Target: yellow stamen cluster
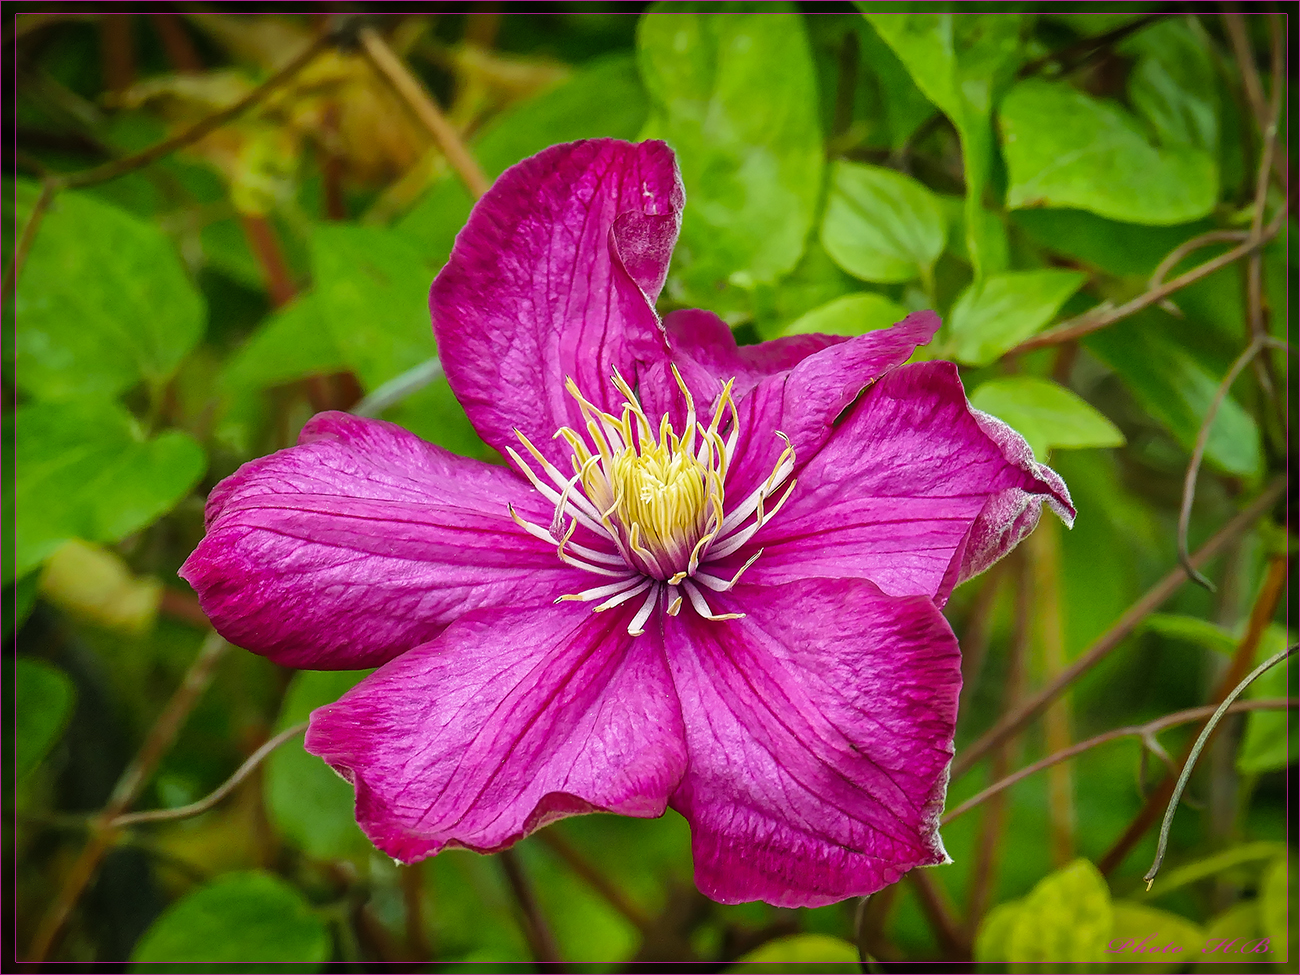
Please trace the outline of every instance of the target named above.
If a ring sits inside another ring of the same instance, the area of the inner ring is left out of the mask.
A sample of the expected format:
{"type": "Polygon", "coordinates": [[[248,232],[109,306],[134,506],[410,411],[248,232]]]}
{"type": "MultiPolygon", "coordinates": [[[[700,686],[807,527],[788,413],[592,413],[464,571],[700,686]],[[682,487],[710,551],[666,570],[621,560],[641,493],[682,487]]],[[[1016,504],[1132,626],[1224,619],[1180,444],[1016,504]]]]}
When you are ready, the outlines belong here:
{"type": "Polygon", "coordinates": [[[656,430],[621,376],[613,381],[626,400],[620,417],[605,413],[586,400],[570,379],[565,386],[579,404],[594,453],[576,431],[566,427],[558,432],[573,449],[573,464],[586,496],[599,512],[603,525],[632,563],[654,578],[679,581],[697,566],[701,550],[717,535],[724,516],[724,488],[728,451],[717,429],[728,408],[734,413],[730,383],[725,384],[713,420],[707,428],[697,423],[693,398],[674,367],[674,374],[688,406],[685,428],[679,437],[666,414],[656,430]]]}

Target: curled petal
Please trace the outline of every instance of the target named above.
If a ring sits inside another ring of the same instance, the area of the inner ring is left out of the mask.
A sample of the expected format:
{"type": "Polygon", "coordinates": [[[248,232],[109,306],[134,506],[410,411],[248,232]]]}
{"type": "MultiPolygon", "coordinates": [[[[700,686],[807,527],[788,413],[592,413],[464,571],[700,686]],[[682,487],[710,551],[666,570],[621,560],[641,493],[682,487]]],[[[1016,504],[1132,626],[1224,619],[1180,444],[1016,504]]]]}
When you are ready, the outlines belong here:
{"type": "Polygon", "coordinates": [[[585,582],[587,575],[557,562],[554,547],[529,536],[510,519],[508,502],[537,518],[549,518],[549,507],[524,481],[507,470],[453,455],[389,423],[327,412],[313,418],[302,432],[299,445],[245,465],[213,490],[208,503],[206,536],[181,569],[217,630],[232,642],[286,665],[317,669],[352,669],[374,666],[436,635],[452,620],[474,608],[502,603],[545,603],[585,582]]]}
{"type": "Polygon", "coordinates": [[[1025,440],[998,420],[970,408],[953,364],[936,362],[905,366],[883,375],[865,394],[798,474],[798,483],[780,518],[774,519],[752,543],[765,551],[747,577],[750,582],[774,585],[809,576],[866,578],[891,595],[928,595],[943,605],[955,585],[999,560],[1035,526],[1045,500],[1069,524],[1075,514],[1064,484],[1053,471],[1035,462],[1025,440]]]}
{"type": "Polygon", "coordinates": [[[430,293],[430,307],[440,355],[449,383],[484,441],[501,451],[517,445],[516,426],[556,464],[567,469],[567,452],[550,438],[562,426],[581,428],[581,417],[563,386],[570,377],[598,407],[617,414],[620,400],[608,381],[615,371],[635,377],[639,361],[664,357],[663,331],[653,307],[664,280],[680,222],[683,194],[674,156],[663,142],[629,143],[602,138],[553,147],[510,168],[479,201],[430,293]]]}
{"type": "Polygon", "coordinates": [[[706,622],[687,612],[665,622],[665,648],[681,701],[689,758],[686,775],[670,803],[691,823],[697,887],[725,904],[758,899],[783,907],[817,906],[879,890],[912,868],[946,861],[937,826],[945,795],[960,684],[959,654],[954,636],[933,602],[925,597],[893,598],[866,581],[815,579],[775,588],[755,587],[713,597],[714,610],[747,614],[724,624],[706,622]]]}
{"type": "Polygon", "coordinates": [[[463,619],[436,639],[386,664],[335,703],[314,711],[305,744],[356,786],[358,822],[378,848],[407,863],[455,845],[489,853],[506,847],[528,833],[564,816],[600,810],[641,817],[661,816],[686,767],[681,718],[657,632],[635,640],[626,633],[631,610],[623,607],[598,615],[582,604],[565,603],[545,609],[481,611],[463,619]]]}

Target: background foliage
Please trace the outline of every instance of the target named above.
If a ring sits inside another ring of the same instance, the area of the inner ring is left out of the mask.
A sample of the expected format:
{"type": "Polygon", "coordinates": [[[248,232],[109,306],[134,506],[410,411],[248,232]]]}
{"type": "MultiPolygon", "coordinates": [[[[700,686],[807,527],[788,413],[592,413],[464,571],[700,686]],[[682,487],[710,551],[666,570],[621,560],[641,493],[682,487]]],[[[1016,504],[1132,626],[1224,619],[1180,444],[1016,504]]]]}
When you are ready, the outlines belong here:
{"type": "MultiPolygon", "coordinates": [[[[302,749],[293,727],[362,675],[289,671],[216,640],[175,571],[200,538],[205,493],[245,461],[290,444],[313,411],[364,407],[458,453],[491,459],[430,363],[437,354],[425,308],[427,289],[472,206],[476,166],[488,179],[546,145],[585,137],[664,138],[678,151],[689,204],[661,309],[699,305],[725,316],[743,343],[806,331],[856,335],[931,306],[946,322],[928,356],[957,360],[973,404],[1015,425],[1070,484],[1080,515],[1070,534],[1049,517],[1010,560],[958,591],[947,612],[963,643],[965,680],[950,810],[1007,773],[1100,732],[1215,701],[1258,660],[1287,645],[1294,496],[1281,491],[1295,419],[1288,354],[1266,340],[1296,341],[1287,288],[1296,273],[1291,131],[1276,109],[1294,94],[1294,76],[1278,68],[1282,26],[1262,14],[1056,13],[1013,2],[993,12],[909,12],[864,5],[553,5],[369,20],[224,12],[20,13],[5,20],[5,46],[18,54],[17,145],[5,175],[5,466],[4,624],[18,651],[4,661],[18,704],[3,841],[17,881],[15,952],[27,959],[175,964],[401,962],[456,968],[558,960],[615,968],[632,961],[685,961],[742,971],[816,962],[856,971],[859,959],[1118,964],[1106,943],[1153,933],[1199,963],[1206,938],[1270,939],[1274,963],[1294,955],[1295,868],[1287,869],[1286,799],[1295,775],[1294,719],[1285,708],[1231,717],[1202,759],[1157,886],[1143,890],[1168,761],[1179,764],[1197,724],[1101,745],[1016,785],[943,830],[954,864],[911,877],[869,901],[801,911],[711,904],[693,890],[686,823],[590,816],[557,823],[500,858],[453,851],[404,869],[374,852],[351,818],[351,789],[302,749]],[[1204,464],[1189,521],[1192,550],[1230,522],[1205,568],[1217,591],[1177,584],[1178,512],[1188,460],[1204,433],[1204,464]],[[442,108],[452,135],[436,138],[421,120],[429,95],[397,93],[356,33],[366,25],[442,108]],[[281,730],[287,741],[210,811],[109,825],[130,810],[174,810],[201,799],[281,730]],[[1067,688],[1038,718],[990,749],[980,735],[1050,686],[1067,688]],[[138,154],[250,95],[248,109],[142,166],[138,154]],[[257,88],[315,42],[317,53],[274,88],[257,88]],[[1259,353],[1217,401],[1220,384],[1244,349],[1259,353]],[[1170,596],[1128,608],[1171,571],[1170,596]]],[[[1276,699],[1295,685],[1279,667],[1247,693],[1276,699]]]]}

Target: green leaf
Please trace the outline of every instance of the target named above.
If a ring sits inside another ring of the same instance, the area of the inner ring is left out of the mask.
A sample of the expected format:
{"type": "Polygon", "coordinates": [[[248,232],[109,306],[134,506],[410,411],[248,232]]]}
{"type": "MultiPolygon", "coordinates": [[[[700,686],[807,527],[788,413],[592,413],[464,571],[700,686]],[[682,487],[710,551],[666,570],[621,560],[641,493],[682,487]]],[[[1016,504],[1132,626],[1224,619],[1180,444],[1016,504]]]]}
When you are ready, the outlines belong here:
{"type": "Polygon", "coordinates": [[[1016,14],[926,14],[864,13],[867,18],[908,69],[920,90],[950,118],[960,136],[967,193],[967,248],[978,279],[985,273],[990,246],[980,214],[993,160],[991,113],[1015,70],[1020,54],[1020,35],[1026,19],[1016,14]]]}
{"type": "Polygon", "coordinates": [[[1198,956],[1206,935],[1199,926],[1176,914],[1127,901],[1117,901],[1113,903],[1114,921],[1110,939],[1106,946],[1104,961],[1114,964],[1143,965],[1142,971],[1176,971],[1198,956]]]}
{"type": "Polygon", "coordinates": [[[986,914],[982,921],[973,946],[973,957],[976,962],[984,964],[1005,964],[1009,957],[1009,944],[1012,933],[1016,925],[1023,902],[1018,900],[998,905],[986,914]]]}
{"type": "Polygon", "coordinates": [[[668,4],[655,7],[638,21],[637,59],[653,110],[641,137],[664,139],[676,150],[688,199],[669,288],[674,300],[727,305],[726,284],[748,289],[761,282],[772,282],[796,266],[813,223],[820,189],[824,153],[819,125],[815,70],[802,20],[789,4],[767,4],[762,14],[740,14],[668,4]]]}
{"type": "MultiPolygon", "coordinates": [[[[556,87],[523,102],[494,118],[471,142],[471,150],[485,173],[494,178],[517,162],[555,144],[596,137],[634,139],[644,125],[649,108],[633,57],[620,55],[596,60],[556,87]]],[[[394,228],[416,244],[423,256],[436,266],[444,263],[450,252],[455,238],[470,213],[473,202],[458,179],[450,175],[439,181],[394,228]]]]}
{"type": "MultiPolygon", "coordinates": [[[[1252,711],[1247,718],[1236,761],[1237,771],[1250,774],[1284,769],[1294,760],[1300,748],[1300,731],[1285,710],[1252,711]]],[[[1288,673],[1292,663],[1288,658],[1276,665],[1256,679],[1246,691],[1246,696],[1253,699],[1287,697],[1290,684],[1288,673]]],[[[1272,623],[1262,635],[1256,654],[1257,665],[1287,647],[1291,641],[1286,628],[1272,623]]]]}
{"type": "Polygon", "coordinates": [[[1225,964],[1242,963],[1242,955],[1253,956],[1246,960],[1261,961],[1270,960],[1270,956],[1280,959],[1280,954],[1272,951],[1258,952],[1252,949],[1263,947],[1259,940],[1264,937],[1258,901],[1250,901],[1237,904],[1210,920],[1206,927],[1204,944],[1199,961],[1225,964]]]}
{"type": "Polygon", "coordinates": [[[19,577],[39,564],[67,540],[75,538],[104,543],[115,542],[153,522],[183,498],[201,478],[207,463],[202,447],[185,432],[169,430],[147,440],[133,418],[116,404],[83,400],[61,404],[41,404],[20,408],[14,418],[20,432],[16,448],[16,573],[19,577]]]}
{"type": "Polygon", "coordinates": [[[315,284],[315,306],[344,361],[352,368],[367,391],[436,355],[427,303],[428,290],[434,274],[417,249],[401,235],[385,228],[344,224],[321,224],[314,229],[311,241],[312,272],[315,284]]]}
{"type": "Polygon", "coordinates": [[[235,355],[230,358],[222,372],[219,383],[224,389],[264,388],[289,382],[316,374],[327,374],[344,370],[347,365],[332,332],[327,328],[319,294],[312,290],[271,314],[261,323],[235,355]]]}
{"type": "Polygon", "coordinates": [[[816,965],[815,971],[860,971],[857,947],[846,941],[823,934],[800,934],[773,939],[737,959],[736,963],[727,967],[728,972],[767,972],[784,970],[771,966],[796,965],[816,965]]]}
{"type": "Polygon", "coordinates": [[[1155,613],[1145,618],[1138,629],[1157,633],[1169,639],[1187,642],[1226,655],[1231,655],[1236,649],[1237,639],[1224,628],[1203,619],[1186,615],[1155,613]]]}
{"type": "Polygon", "coordinates": [[[921,125],[936,113],[936,107],[919,89],[907,69],[887,43],[883,40],[867,18],[863,18],[858,34],[861,46],[859,63],[861,71],[874,73],[878,82],[880,99],[888,132],[887,141],[889,148],[896,151],[902,149],[921,125]]]}
{"type": "Polygon", "coordinates": [[[91,396],[114,396],[143,380],[155,386],[165,382],[202,335],[206,312],[202,298],[191,283],[171,241],[156,227],[90,195],[70,192],[57,195],[41,223],[19,279],[15,307],[18,326],[15,343],[19,389],[37,398],[62,400],[91,396]]]}
{"type": "Polygon", "coordinates": [[[1180,888],[1245,864],[1270,860],[1286,853],[1286,844],[1270,841],[1257,841],[1236,846],[1161,874],[1149,892],[1142,890],[1137,896],[1142,899],[1161,897],[1180,888]]]}
{"type": "Polygon", "coordinates": [[[1103,415],[1071,391],[1050,380],[1029,376],[1012,376],[990,380],[977,387],[969,398],[973,407],[998,417],[1022,434],[1039,458],[1043,459],[1051,448],[1074,449],[1121,446],[1125,442],[1122,433],[1103,415]]]}
{"type": "Polygon", "coordinates": [[[75,690],[71,681],[60,669],[25,656],[19,656],[16,663],[16,700],[14,738],[16,765],[16,778],[20,781],[26,778],[39,764],[58,740],[71,716],[75,699],[75,690]]]}
{"type": "MultiPolygon", "coordinates": [[[[1146,226],[1106,219],[1084,210],[1025,209],[1010,213],[1011,224],[1027,233],[1034,243],[1051,253],[1062,255],[1115,275],[1149,277],[1169,252],[1185,241],[1212,227],[1209,221],[1171,226],[1146,226]]],[[[1214,253],[1209,248],[1197,256],[1214,253]]]]}
{"type": "Polygon", "coordinates": [[[1106,217],[1135,223],[1161,225],[1184,223],[1210,214],[1218,198],[1218,170],[1215,158],[1201,150],[1179,146],[1155,147],[1132,116],[1116,104],[1095,100],[1062,83],[1030,79],[1018,83],[1004,99],[1000,112],[1002,143],[1009,176],[1007,207],[1076,207],[1106,217]]]}
{"type": "Polygon", "coordinates": [[[1150,125],[1160,145],[1197,148],[1217,158],[1219,147],[1219,99],[1215,67],[1203,34],[1194,29],[1190,19],[1167,18],[1151,25],[1120,45],[1122,53],[1139,55],[1128,79],[1129,100],[1139,116],[1150,125]]]}
{"type": "Polygon", "coordinates": [[[1288,870],[1288,857],[1280,857],[1272,862],[1265,872],[1260,885],[1258,901],[1259,923],[1262,934],[1269,939],[1271,952],[1278,962],[1288,957],[1294,945],[1295,905],[1297,901],[1296,874],[1288,870]]]}
{"type": "Polygon", "coordinates": [[[1047,325],[1065,303],[1085,282],[1087,276],[1080,272],[1056,269],[1043,269],[993,274],[974,282],[963,291],[953,306],[948,322],[952,352],[959,362],[971,365],[987,365],[1047,325]]]}
{"type": "MultiPolygon", "coordinates": [[[[983,243],[982,261],[984,274],[993,274],[1007,270],[1010,260],[1007,230],[1001,215],[988,209],[980,209],[980,232],[983,243]]],[[[966,221],[966,204],[962,198],[938,193],[936,198],[947,220],[947,248],[949,253],[966,264],[971,264],[972,260],[967,244],[966,221]]]]}
{"type": "Polygon", "coordinates": [[[226,965],[245,964],[265,965],[276,964],[292,965],[294,971],[317,971],[330,957],[331,943],[325,924],[296,889],[272,874],[261,872],[230,873],[189,893],[167,909],[142,936],[131,957],[133,968],[149,965],[191,965],[202,971],[215,971],[226,965]]]}
{"type": "MultiPolygon", "coordinates": [[[[1113,369],[1147,412],[1166,427],[1189,453],[1193,447],[1201,424],[1221,381],[1194,358],[1188,347],[1150,326],[1155,323],[1151,315],[1141,314],[1090,335],[1083,340],[1086,348],[1113,369]]],[[[1223,401],[1211,427],[1206,452],[1207,464],[1232,474],[1252,477],[1259,469],[1261,461],[1258,429],[1249,414],[1230,396],[1223,401]]]]}
{"type": "Polygon", "coordinates": [[[887,168],[837,160],[832,166],[830,192],[821,229],[821,241],[827,252],[845,270],[862,279],[881,283],[904,282],[919,278],[929,282],[933,266],[944,248],[947,224],[934,194],[914,179],[887,168]]]}
{"type": "Polygon", "coordinates": [[[1041,880],[1023,901],[1007,940],[1007,961],[1016,964],[1050,963],[1096,963],[1105,959],[1104,949],[1110,938],[1114,923],[1109,891],[1103,877],[1093,864],[1084,859],[1079,859],[1041,880]]]}
{"type": "MultiPolygon", "coordinates": [[[[356,823],[354,811],[355,799],[352,787],[320,759],[304,750],[301,737],[279,747],[266,762],[265,799],[268,817],[282,835],[310,855],[323,859],[343,859],[365,855],[373,848],[356,823]]],[[[306,719],[314,709],[337,700],[370,671],[301,671],[294,676],[288,688],[276,726],[278,732],[306,719]]]]}
{"type": "Polygon", "coordinates": [[[12,611],[4,615],[3,624],[3,634],[5,638],[22,628],[35,606],[38,593],[39,573],[32,572],[15,581],[12,596],[12,602],[7,603],[12,611]]]}
{"type": "Polygon", "coordinates": [[[852,336],[888,327],[902,320],[907,314],[906,309],[880,294],[869,292],[860,292],[835,299],[801,316],[785,328],[783,334],[790,335],[812,333],[852,336]]]}

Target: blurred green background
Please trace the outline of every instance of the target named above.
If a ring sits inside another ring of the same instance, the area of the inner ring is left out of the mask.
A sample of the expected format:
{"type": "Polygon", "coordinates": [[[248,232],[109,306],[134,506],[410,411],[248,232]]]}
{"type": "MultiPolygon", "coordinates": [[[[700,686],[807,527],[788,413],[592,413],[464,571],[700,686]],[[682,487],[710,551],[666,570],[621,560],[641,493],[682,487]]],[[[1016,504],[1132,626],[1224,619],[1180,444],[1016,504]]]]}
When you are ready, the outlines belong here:
{"type": "MultiPolygon", "coordinates": [[[[1012,558],[958,590],[946,611],[965,648],[958,752],[1076,660],[1177,563],[1178,511],[1189,458],[1224,375],[1257,335],[1296,343],[1287,290],[1296,273],[1291,129],[1275,109],[1294,95],[1294,67],[1277,69],[1285,26],[1265,13],[1053,13],[1036,4],[964,4],[958,14],[871,4],[469,4],[476,12],[353,17],[347,2],[328,15],[255,14],[239,4],[161,6],[151,14],[5,9],[4,44],[17,55],[16,147],[5,169],[4,519],[5,682],[17,699],[3,842],[16,882],[16,957],[72,963],[405,966],[457,971],[556,961],[614,970],[634,962],[685,962],[710,970],[859,970],[859,948],[885,967],[914,961],[1131,965],[1137,956],[1104,949],[1158,931],[1164,969],[1239,958],[1202,953],[1207,941],[1267,939],[1275,967],[1294,955],[1295,867],[1287,868],[1287,805],[1295,780],[1295,718],[1284,708],[1231,716],[1202,757],[1153,892],[1140,881],[1154,851],[1154,827],[1120,842],[1145,805],[1159,813],[1166,758],[1177,766],[1198,724],[1103,745],[1018,785],[943,829],[953,862],[872,897],[810,911],[712,904],[694,890],[685,821],[570,818],[519,844],[510,860],[455,851],[403,868],[374,851],[352,821],[350,788],[291,738],[217,806],[199,815],[108,830],[98,812],[180,808],[211,793],[269,738],[340,695],[362,674],[293,672],[215,640],[177,569],[201,537],[205,494],[243,462],[291,444],[309,415],[379,395],[384,417],[460,454],[493,460],[441,379],[397,397],[388,384],[436,357],[425,297],[474,199],[438,141],[357,42],[367,27],[427,94],[488,178],[547,145],[586,137],[663,138],[678,152],[688,199],[661,311],[700,306],[720,313],[743,343],[803,332],[862,333],[932,307],[946,324],[924,356],[958,361],[972,403],[1014,425],[1068,482],[1080,515],[1072,533],[1049,516],[1012,558]],[[253,92],[248,110],[144,166],[128,161],[253,92]],[[1151,288],[1236,249],[1223,266],[1155,299],[1151,288]],[[271,91],[257,88],[315,42],[317,55],[271,91]],[[1106,326],[1062,338],[1048,329],[1089,312],[1106,326]]],[[[952,781],[949,809],[1012,770],[1107,730],[1211,702],[1255,663],[1289,644],[1294,496],[1272,487],[1274,499],[1204,567],[1217,591],[1182,584],[1040,718],[952,781]]],[[[1188,538],[1193,550],[1291,470],[1295,408],[1289,353],[1270,346],[1239,374],[1209,427],[1188,538]]],[[[1294,667],[1271,670],[1246,697],[1294,696],[1294,667]]]]}

